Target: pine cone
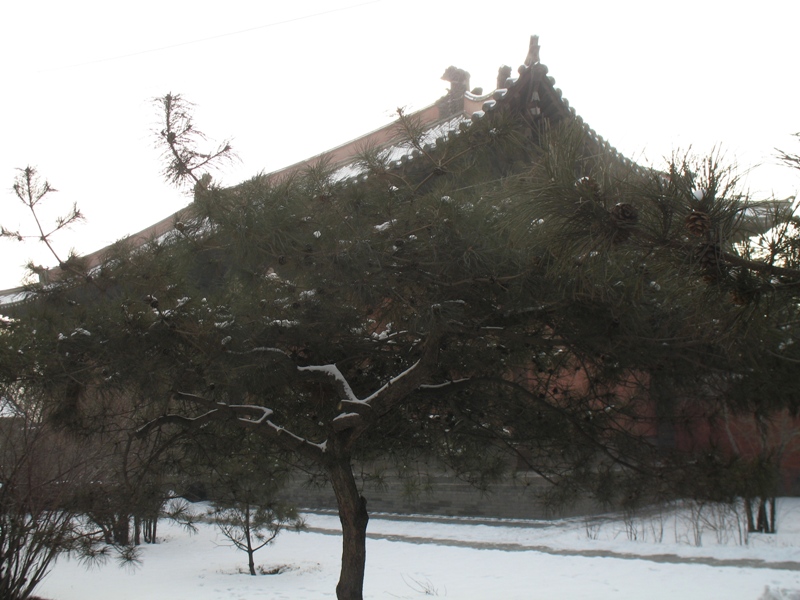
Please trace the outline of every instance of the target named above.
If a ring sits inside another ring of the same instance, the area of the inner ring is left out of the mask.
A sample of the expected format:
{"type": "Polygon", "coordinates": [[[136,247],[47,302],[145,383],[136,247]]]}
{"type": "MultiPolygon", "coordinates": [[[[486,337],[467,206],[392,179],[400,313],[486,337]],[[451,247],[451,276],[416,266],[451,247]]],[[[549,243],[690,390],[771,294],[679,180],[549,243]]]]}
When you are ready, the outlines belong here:
{"type": "Polygon", "coordinates": [[[615,226],[622,229],[628,229],[634,227],[638,221],[638,210],[633,205],[626,203],[618,203],[611,209],[610,213],[615,226]]]}
{"type": "Polygon", "coordinates": [[[687,216],[685,220],[686,225],[691,234],[697,236],[703,236],[708,232],[711,226],[711,219],[707,213],[693,209],[687,216]]]}
{"type": "Polygon", "coordinates": [[[731,299],[734,304],[740,306],[746,306],[754,299],[755,295],[752,290],[747,290],[738,288],[731,291],[731,299]]]}
{"type": "Polygon", "coordinates": [[[633,205],[626,203],[617,203],[610,211],[611,224],[614,228],[612,239],[612,244],[619,244],[625,242],[630,236],[632,230],[638,222],[638,211],[633,205]]]}
{"type": "Polygon", "coordinates": [[[708,283],[713,283],[718,281],[723,272],[724,266],[719,262],[720,248],[715,244],[702,244],[698,246],[695,252],[695,258],[699,267],[703,273],[703,279],[708,283]]]}
{"type": "Polygon", "coordinates": [[[756,300],[759,294],[759,280],[748,270],[739,269],[734,274],[733,288],[730,293],[732,302],[739,306],[744,306],[750,304],[756,300]]]}
{"type": "Polygon", "coordinates": [[[696,257],[698,264],[704,269],[716,267],[718,263],[719,249],[715,244],[702,244],[697,248],[696,257]]]}
{"type": "Polygon", "coordinates": [[[581,201],[595,200],[600,199],[602,192],[599,184],[592,177],[585,176],[575,181],[575,186],[581,197],[581,201]]]}

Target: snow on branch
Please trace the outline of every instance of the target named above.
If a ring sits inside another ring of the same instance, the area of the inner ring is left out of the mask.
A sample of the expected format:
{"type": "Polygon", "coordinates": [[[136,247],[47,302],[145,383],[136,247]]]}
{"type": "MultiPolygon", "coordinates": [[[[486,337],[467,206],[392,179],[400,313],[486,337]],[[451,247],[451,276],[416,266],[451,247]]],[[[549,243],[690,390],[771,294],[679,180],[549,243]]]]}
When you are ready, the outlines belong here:
{"type": "Polygon", "coordinates": [[[335,364],[322,365],[300,366],[297,367],[298,371],[305,372],[310,372],[323,373],[335,379],[345,396],[344,400],[352,405],[367,405],[389,388],[415,370],[419,366],[420,362],[418,359],[414,364],[390,380],[370,395],[363,399],[359,399],[353,391],[347,380],[335,364]]]}
{"type": "Polygon", "coordinates": [[[219,411],[214,409],[195,417],[187,417],[182,415],[172,414],[163,415],[146,423],[135,431],[135,437],[144,437],[152,429],[167,424],[177,424],[185,427],[200,426],[212,420],[219,411]]]}
{"type": "Polygon", "coordinates": [[[417,360],[414,364],[393,378],[375,392],[363,400],[364,403],[369,403],[373,400],[381,395],[385,391],[415,370],[419,367],[421,361],[417,360]]]}
{"type": "Polygon", "coordinates": [[[176,392],[175,396],[179,398],[199,403],[214,408],[208,412],[221,411],[234,414],[238,420],[250,423],[258,424],[263,422],[274,413],[272,410],[266,407],[255,405],[230,404],[219,402],[215,402],[196,395],[183,392],[176,392]],[[255,419],[249,417],[250,414],[255,415],[255,419]]]}
{"type": "Polygon", "coordinates": [[[378,232],[382,232],[387,230],[393,226],[396,222],[396,220],[392,219],[394,220],[387,221],[379,225],[374,226],[374,230],[378,232]]]}
{"type": "Polygon", "coordinates": [[[176,424],[188,427],[196,427],[223,416],[233,416],[241,426],[254,427],[280,446],[286,449],[298,452],[314,460],[319,460],[320,454],[326,452],[327,442],[314,443],[274,423],[268,418],[274,414],[272,409],[256,405],[226,404],[185,392],[175,392],[174,397],[180,399],[191,401],[210,408],[207,412],[195,417],[190,417],[174,414],[163,415],[146,423],[135,432],[138,437],[143,437],[152,429],[167,424],[176,424]]]}
{"type": "Polygon", "coordinates": [[[222,412],[228,413],[232,412],[236,415],[236,419],[244,423],[257,425],[265,422],[274,412],[270,409],[262,406],[244,405],[230,405],[222,403],[216,403],[195,395],[178,392],[176,395],[184,399],[193,400],[208,406],[215,406],[212,409],[196,417],[191,417],[175,414],[166,414],[150,421],[135,431],[136,436],[141,437],[145,435],[153,428],[167,424],[177,424],[186,427],[194,427],[202,425],[210,421],[222,412]],[[251,418],[248,414],[253,414],[255,418],[251,418]]]}
{"type": "MultiPolygon", "coordinates": [[[[320,443],[314,443],[306,439],[291,432],[283,427],[277,425],[268,419],[262,422],[268,429],[276,435],[275,439],[283,441],[289,438],[289,444],[281,444],[284,446],[291,446],[295,449],[302,448],[312,448],[322,452],[326,452],[327,440],[320,443]]],[[[251,420],[249,423],[253,423],[251,420]]]]}
{"type": "Polygon", "coordinates": [[[354,403],[359,403],[364,402],[358,399],[348,382],[344,376],[335,364],[324,365],[298,366],[297,369],[301,372],[310,372],[323,373],[335,379],[340,386],[347,400],[354,403]]]}
{"type": "Polygon", "coordinates": [[[452,380],[437,384],[421,384],[419,389],[425,389],[429,390],[434,389],[439,389],[451,386],[452,385],[465,382],[471,380],[471,378],[459,378],[461,379],[452,380]]]}
{"type": "Polygon", "coordinates": [[[335,431],[342,431],[359,426],[364,422],[361,415],[357,413],[342,413],[334,418],[332,421],[332,425],[335,431]]]}
{"type": "Polygon", "coordinates": [[[252,423],[259,424],[265,422],[268,418],[274,414],[274,411],[266,407],[250,405],[228,405],[228,407],[237,411],[238,412],[250,412],[261,413],[258,418],[238,417],[238,419],[252,423]]]}
{"type": "Polygon", "coordinates": [[[400,373],[367,397],[360,399],[356,396],[347,380],[335,364],[297,367],[298,371],[305,372],[320,373],[330,376],[336,381],[345,397],[341,400],[341,407],[345,410],[333,419],[332,425],[336,431],[342,431],[346,429],[354,428],[364,424],[364,420],[373,416],[373,408],[372,403],[383,396],[397,383],[419,368],[422,361],[418,360],[407,369],[400,373]]]}
{"type": "Polygon", "coordinates": [[[287,352],[278,348],[270,347],[257,347],[249,350],[243,351],[236,351],[228,350],[227,354],[242,355],[265,352],[278,353],[286,356],[290,355],[287,352]]]}

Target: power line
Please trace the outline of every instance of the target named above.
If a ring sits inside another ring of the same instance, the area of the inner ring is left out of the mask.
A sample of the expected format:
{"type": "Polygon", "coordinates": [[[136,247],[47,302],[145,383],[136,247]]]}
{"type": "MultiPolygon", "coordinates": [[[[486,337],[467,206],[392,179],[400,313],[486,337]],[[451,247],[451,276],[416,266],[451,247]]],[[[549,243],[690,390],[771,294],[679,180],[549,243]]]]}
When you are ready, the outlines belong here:
{"type": "Polygon", "coordinates": [[[127,54],[110,57],[69,65],[40,70],[39,73],[49,72],[92,65],[100,63],[114,61],[138,56],[205,42],[226,37],[243,34],[262,29],[274,27],[290,23],[362,7],[368,5],[381,2],[383,0],[369,0],[369,1],[349,6],[336,8],[307,15],[292,18],[281,21],[216,35],[203,38],[135,52],[127,54]]]}

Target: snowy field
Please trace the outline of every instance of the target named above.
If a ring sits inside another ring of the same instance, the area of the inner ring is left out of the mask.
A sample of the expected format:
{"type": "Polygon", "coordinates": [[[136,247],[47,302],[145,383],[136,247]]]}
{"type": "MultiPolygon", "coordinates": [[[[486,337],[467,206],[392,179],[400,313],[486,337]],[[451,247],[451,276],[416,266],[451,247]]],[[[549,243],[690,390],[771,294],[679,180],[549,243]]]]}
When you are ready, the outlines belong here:
{"type": "MultiPolygon", "coordinates": [[[[686,508],[632,518],[612,517],[550,521],[456,521],[436,517],[398,520],[389,515],[375,516],[370,520],[365,599],[414,599],[434,597],[483,600],[575,599],[686,600],[800,600],[800,499],[780,499],[778,534],[743,537],[740,518],[734,513],[686,508]]],[[[111,563],[88,570],[74,560],[61,560],[36,592],[47,600],[205,600],[272,599],[311,600],[334,598],[341,550],[337,516],[306,514],[307,531],[282,533],[273,545],[259,551],[255,558],[262,571],[274,573],[252,577],[246,574],[246,555],[224,545],[224,540],[211,525],[201,525],[195,535],[164,521],[160,526],[160,543],[144,547],[142,564],[134,570],[111,563]]]]}

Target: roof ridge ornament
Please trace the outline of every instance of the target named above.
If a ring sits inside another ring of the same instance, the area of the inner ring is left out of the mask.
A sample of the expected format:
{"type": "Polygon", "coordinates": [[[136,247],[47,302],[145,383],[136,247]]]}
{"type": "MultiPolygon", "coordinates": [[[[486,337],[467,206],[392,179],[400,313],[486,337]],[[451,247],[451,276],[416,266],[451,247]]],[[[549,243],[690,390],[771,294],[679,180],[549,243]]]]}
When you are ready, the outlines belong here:
{"type": "Polygon", "coordinates": [[[436,104],[440,107],[440,117],[449,117],[464,111],[464,96],[469,91],[470,76],[469,72],[451,65],[445,71],[441,79],[450,83],[450,88],[445,96],[439,99],[436,104]]]}
{"type": "Polygon", "coordinates": [[[464,70],[451,65],[445,71],[441,78],[441,79],[450,83],[451,85],[450,92],[451,94],[456,93],[463,89],[465,91],[469,88],[470,74],[464,70]]]}
{"type": "Polygon", "coordinates": [[[524,63],[525,66],[530,67],[533,65],[540,63],[540,58],[539,54],[540,48],[538,35],[532,35],[530,39],[529,50],[524,63]]]}
{"type": "Polygon", "coordinates": [[[507,88],[507,81],[511,76],[512,70],[510,66],[506,65],[503,65],[498,69],[498,73],[496,85],[496,89],[502,89],[507,88]]]}

